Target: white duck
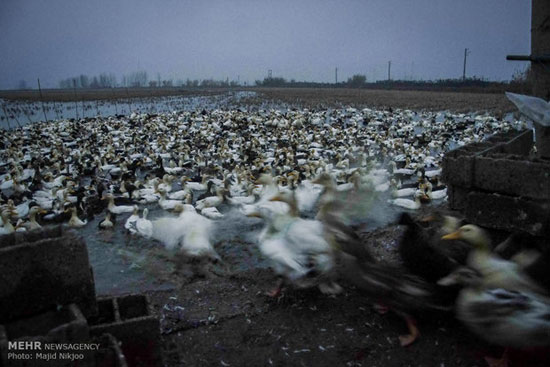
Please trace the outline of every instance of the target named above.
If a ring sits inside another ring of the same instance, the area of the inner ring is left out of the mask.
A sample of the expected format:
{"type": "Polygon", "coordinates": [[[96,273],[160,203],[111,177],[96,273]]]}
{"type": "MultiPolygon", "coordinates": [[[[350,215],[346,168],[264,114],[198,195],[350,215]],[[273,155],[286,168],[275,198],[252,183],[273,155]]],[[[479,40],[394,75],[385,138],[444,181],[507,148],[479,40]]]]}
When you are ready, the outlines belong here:
{"type": "Polygon", "coordinates": [[[180,242],[181,250],[186,254],[190,256],[201,257],[208,257],[214,260],[220,260],[219,256],[213,247],[210,240],[212,225],[212,221],[194,212],[183,211],[178,218],[186,229],[183,238],[180,242]]]}
{"type": "Polygon", "coordinates": [[[433,188],[432,184],[428,181],[424,184],[425,192],[426,196],[430,199],[434,200],[438,200],[445,199],[447,196],[447,189],[446,187],[440,190],[433,191],[432,192],[433,188]]]}
{"type": "Polygon", "coordinates": [[[107,209],[112,213],[117,215],[119,214],[133,212],[134,208],[133,206],[129,205],[116,206],[114,202],[114,197],[112,194],[108,193],[108,194],[104,195],[104,199],[105,199],[109,200],[107,209]]]}
{"type": "MultiPolygon", "coordinates": [[[[209,178],[207,175],[203,175],[202,179],[200,183],[198,182],[189,181],[186,183],[186,187],[194,191],[204,191],[207,189],[207,185],[206,182],[207,182],[209,178]]],[[[186,176],[183,177],[187,178],[186,176]]]]}
{"type": "Polygon", "coordinates": [[[38,206],[34,206],[30,208],[29,213],[29,220],[28,222],[24,222],[18,225],[18,227],[20,227],[24,228],[29,231],[41,228],[43,227],[36,221],[36,215],[39,214],[45,214],[46,212],[47,211],[38,206]]]}
{"type": "Polygon", "coordinates": [[[84,226],[87,224],[87,220],[83,221],[79,218],[78,219],[76,207],[72,207],[68,209],[66,209],[66,212],[71,212],[71,217],[69,220],[68,225],[71,227],[79,228],[84,226]]]}
{"type": "Polygon", "coordinates": [[[284,279],[301,288],[309,287],[317,285],[323,293],[339,293],[342,288],[332,281],[336,264],[333,251],[330,245],[324,237],[324,227],[321,221],[315,220],[308,220],[297,217],[298,211],[295,197],[277,196],[271,200],[286,202],[290,208],[289,214],[275,214],[264,209],[247,215],[261,217],[266,220],[266,226],[259,236],[259,245],[261,253],[271,260],[275,272],[283,277],[274,290],[269,293],[270,297],[280,294],[284,279]]]}
{"type": "Polygon", "coordinates": [[[415,196],[414,200],[406,199],[402,198],[390,199],[389,202],[390,204],[411,210],[417,210],[421,207],[421,203],[420,198],[422,194],[420,193],[416,193],[415,196]]]}
{"type": "Polygon", "coordinates": [[[0,214],[3,223],[3,227],[0,227],[0,235],[2,235],[9,234],[15,232],[15,227],[14,227],[9,219],[9,211],[5,210],[3,210],[0,214]]]}
{"type": "Polygon", "coordinates": [[[145,208],[142,213],[142,217],[136,220],[135,225],[135,233],[137,233],[142,236],[146,238],[150,238],[153,234],[153,228],[152,223],[151,221],[147,219],[148,212],[148,208],[145,208]]]}
{"type": "Polygon", "coordinates": [[[131,216],[127,218],[124,227],[126,230],[133,234],[136,233],[135,224],[139,218],[140,218],[138,213],[139,209],[137,205],[135,205],[131,216]]]}
{"type": "Polygon", "coordinates": [[[114,222],[111,217],[112,215],[113,214],[109,211],[108,210],[106,216],[98,225],[98,227],[101,229],[112,229],[114,226],[114,222]]]}
{"type": "Polygon", "coordinates": [[[195,207],[197,210],[201,210],[205,208],[209,208],[218,206],[219,205],[225,201],[225,190],[217,187],[216,192],[217,196],[210,196],[196,202],[195,207]]]}
{"type": "Polygon", "coordinates": [[[223,215],[216,207],[208,207],[202,209],[201,212],[202,215],[210,219],[220,219],[224,217],[224,213],[223,215]]]}
{"type": "Polygon", "coordinates": [[[177,204],[182,204],[182,200],[178,200],[166,199],[166,192],[164,189],[160,188],[159,189],[160,198],[158,202],[162,209],[167,210],[173,210],[177,204]]]}
{"type": "Polygon", "coordinates": [[[191,191],[190,189],[186,187],[187,181],[189,180],[188,178],[184,176],[181,180],[181,190],[176,191],[169,194],[168,197],[170,199],[177,200],[181,200],[185,198],[191,191]]]}

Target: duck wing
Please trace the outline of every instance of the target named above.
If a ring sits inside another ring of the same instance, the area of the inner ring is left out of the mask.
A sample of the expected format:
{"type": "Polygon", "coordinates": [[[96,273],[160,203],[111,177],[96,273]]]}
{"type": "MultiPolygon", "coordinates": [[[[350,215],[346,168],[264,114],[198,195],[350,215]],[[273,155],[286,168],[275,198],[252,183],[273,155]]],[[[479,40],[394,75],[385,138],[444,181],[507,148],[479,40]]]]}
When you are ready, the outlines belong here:
{"type": "Polygon", "coordinates": [[[457,303],[457,317],[475,333],[492,343],[504,346],[527,347],[550,345],[550,300],[535,293],[514,291],[497,288],[480,291],[469,289],[463,290],[457,303]]]}

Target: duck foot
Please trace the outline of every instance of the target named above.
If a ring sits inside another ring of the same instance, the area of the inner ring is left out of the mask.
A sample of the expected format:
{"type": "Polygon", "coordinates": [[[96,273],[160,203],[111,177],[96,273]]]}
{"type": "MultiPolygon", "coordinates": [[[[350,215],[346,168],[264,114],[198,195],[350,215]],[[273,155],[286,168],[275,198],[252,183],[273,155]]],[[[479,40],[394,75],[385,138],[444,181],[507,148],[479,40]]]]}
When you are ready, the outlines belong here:
{"type": "Polygon", "coordinates": [[[274,298],[278,297],[281,293],[283,285],[283,279],[278,279],[275,288],[265,293],[268,297],[274,298]]]}
{"type": "Polygon", "coordinates": [[[380,302],[377,302],[373,304],[373,308],[377,313],[381,315],[385,315],[389,311],[389,307],[386,305],[380,302]]]}
{"type": "Polygon", "coordinates": [[[412,317],[408,316],[404,316],[409,331],[409,335],[400,335],[399,338],[401,346],[404,347],[411,345],[417,339],[420,334],[418,329],[416,325],[416,322],[412,317]]]}
{"type": "Polygon", "coordinates": [[[508,348],[506,348],[501,357],[502,358],[495,358],[487,356],[484,358],[487,363],[489,367],[508,367],[508,348]]]}
{"type": "Polygon", "coordinates": [[[343,290],[343,288],[338,284],[334,282],[331,282],[327,283],[320,283],[318,286],[319,290],[324,294],[329,295],[333,295],[340,294],[343,290]]]}

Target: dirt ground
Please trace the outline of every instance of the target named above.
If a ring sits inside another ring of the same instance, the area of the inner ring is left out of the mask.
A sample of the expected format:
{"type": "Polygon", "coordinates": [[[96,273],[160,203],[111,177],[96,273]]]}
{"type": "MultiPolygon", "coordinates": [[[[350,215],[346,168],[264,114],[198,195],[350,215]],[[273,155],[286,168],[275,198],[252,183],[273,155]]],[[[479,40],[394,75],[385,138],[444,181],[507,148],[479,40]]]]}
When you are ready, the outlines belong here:
{"type": "MultiPolygon", "coordinates": [[[[206,272],[205,276],[190,280],[182,277],[174,290],[149,293],[152,305],[161,322],[162,345],[167,366],[406,366],[486,366],[485,356],[500,357],[504,349],[490,346],[466,330],[454,317],[452,313],[414,315],[417,320],[421,335],[413,345],[405,348],[400,346],[398,336],[407,332],[405,322],[391,311],[383,316],[372,308],[373,301],[351,285],[341,282],[345,292],[336,296],[323,295],[316,289],[286,289],[279,298],[266,297],[265,292],[273,288],[276,278],[269,269],[257,269],[240,272],[206,272]]],[[[397,262],[397,245],[404,227],[391,225],[374,231],[361,233],[364,244],[383,262],[397,262]]],[[[550,364],[550,353],[546,351],[525,352],[510,351],[511,366],[544,366],[550,364]]],[[[225,258],[230,268],[233,260],[225,258]]]]}
{"type": "MultiPolygon", "coordinates": [[[[454,112],[478,112],[485,111],[498,115],[515,110],[513,104],[509,102],[503,93],[492,93],[465,91],[450,91],[446,90],[438,91],[369,89],[330,88],[241,88],[245,90],[257,92],[258,96],[249,98],[248,103],[252,105],[267,101],[283,102],[293,106],[298,106],[312,108],[320,108],[348,106],[378,108],[403,108],[434,111],[447,110],[454,112]]],[[[104,100],[169,96],[204,96],[222,94],[232,90],[228,89],[138,88],[115,88],[111,89],[77,89],[76,93],[72,90],[48,89],[42,91],[44,101],[104,100]]],[[[7,90],[0,92],[0,98],[11,100],[21,100],[40,101],[40,95],[38,90],[25,90],[17,91],[7,90]]]]}
{"type": "Polygon", "coordinates": [[[498,116],[508,112],[516,110],[513,104],[505,97],[504,93],[482,93],[439,91],[364,89],[349,89],[341,88],[337,89],[323,88],[260,88],[255,90],[260,94],[258,98],[266,100],[282,101],[292,105],[297,105],[310,108],[340,107],[349,105],[357,107],[384,108],[390,107],[395,108],[436,111],[447,110],[454,112],[479,112],[486,111],[498,116]]]}

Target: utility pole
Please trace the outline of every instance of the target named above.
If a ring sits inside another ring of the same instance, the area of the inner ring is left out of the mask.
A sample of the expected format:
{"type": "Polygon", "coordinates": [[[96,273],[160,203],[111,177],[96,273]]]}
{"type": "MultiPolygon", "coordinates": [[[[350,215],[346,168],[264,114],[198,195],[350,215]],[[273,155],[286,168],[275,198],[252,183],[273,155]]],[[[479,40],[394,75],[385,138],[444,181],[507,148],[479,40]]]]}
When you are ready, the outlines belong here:
{"type": "Polygon", "coordinates": [[[338,84],[338,69],[336,66],[335,71],[335,84],[338,84]]]}
{"type": "Polygon", "coordinates": [[[272,69],[269,69],[268,72],[268,79],[272,79],[272,69]]]}
{"type": "Polygon", "coordinates": [[[464,53],[463,74],[463,76],[462,78],[464,82],[466,78],[466,63],[467,57],[470,53],[469,49],[467,48],[465,48],[464,53]]]}
{"type": "Polygon", "coordinates": [[[388,61],[388,81],[392,80],[391,79],[391,61],[388,61]]]}

